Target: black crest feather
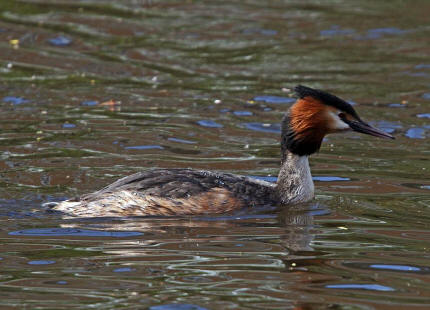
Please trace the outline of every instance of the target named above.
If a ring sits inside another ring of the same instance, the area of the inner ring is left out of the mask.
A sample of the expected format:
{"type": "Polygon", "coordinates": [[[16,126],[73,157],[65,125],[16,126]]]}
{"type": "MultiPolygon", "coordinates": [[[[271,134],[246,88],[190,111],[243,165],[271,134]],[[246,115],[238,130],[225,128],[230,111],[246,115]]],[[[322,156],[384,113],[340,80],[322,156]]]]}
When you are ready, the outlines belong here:
{"type": "Polygon", "coordinates": [[[351,105],[342,99],[336,96],[321,90],[308,87],[301,85],[297,85],[294,89],[295,92],[301,100],[306,97],[312,97],[319,100],[324,104],[334,107],[339,110],[347,113],[351,115],[357,119],[360,119],[358,115],[355,111],[351,105]]]}

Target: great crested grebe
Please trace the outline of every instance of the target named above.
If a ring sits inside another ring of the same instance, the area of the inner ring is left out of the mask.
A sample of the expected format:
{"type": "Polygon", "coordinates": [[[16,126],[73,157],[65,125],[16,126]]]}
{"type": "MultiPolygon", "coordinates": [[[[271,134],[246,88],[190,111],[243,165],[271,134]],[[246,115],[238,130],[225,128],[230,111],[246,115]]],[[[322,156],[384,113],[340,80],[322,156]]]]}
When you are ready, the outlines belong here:
{"type": "Polygon", "coordinates": [[[214,214],[226,213],[248,207],[271,205],[297,204],[311,200],[314,195],[314,186],[309,167],[308,156],[318,151],[326,134],[351,130],[378,137],[395,139],[394,137],[362,121],[351,105],[342,99],[323,91],[299,85],[294,89],[299,98],[282,119],[281,144],[281,167],[276,184],[240,175],[189,169],[154,169],[127,176],[96,192],[74,199],[52,204],[52,209],[63,212],[70,216],[85,217],[151,216],[214,214]]]}

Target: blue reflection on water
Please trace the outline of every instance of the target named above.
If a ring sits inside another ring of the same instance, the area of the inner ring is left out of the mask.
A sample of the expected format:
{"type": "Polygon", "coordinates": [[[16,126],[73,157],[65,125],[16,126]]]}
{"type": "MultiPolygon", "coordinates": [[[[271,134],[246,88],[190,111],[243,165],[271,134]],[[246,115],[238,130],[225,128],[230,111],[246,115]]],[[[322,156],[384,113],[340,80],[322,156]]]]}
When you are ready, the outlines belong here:
{"type": "Polygon", "coordinates": [[[7,96],[3,98],[3,102],[7,103],[11,103],[15,105],[24,104],[22,103],[27,103],[30,101],[21,97],[7,96]]]}
{"type": "Polygon", "coordinates": [[[131,146],[125,147],[125,149],[132,150],[140,150],[157,149],[165,149],[162,146],[158,145],[141,145],[137,146],[131,146]]]}
{"type": "Polygon", "coordinates": [[[417,117],[422,118],[430,118],[430,113],[423,113],[421,114],[417,114],[417,117]]]}
{"type": "Polygon", "coordinates": [[[216,121],[208,120],[199,120],[201,121],[197,121],[197,125],[198,123],[200,126],[212,128],[221,128],[224,126],[220,124],[215,122],[216,121]]]}
{"type": "Polygon", "coordinates": [[[271,176],[250,176],[248,177],[254,178],[256,179],[265,181],[275,183],[277,181],[277,177],[271,176]]]}
{"type": "Polygon", "coordinates": [[[281,132],[281,126],[279,123],[271,124],[268,123],[268,124],[254,122],[252,123],[247,123],[241,124],[246,128],[254,131],[267,132],[280,134],[281,132]]]}
{"type": "Polygon", "coordinates": [[[398,28],[394,27],[387,27],[385,28],[381,28],[369,29],[365,35],[357,37],[357,39],[378,39],[384,36],[389,35],[401,35],[407,32],[406,30],[402,30],[398,28]]]}
{"type": "Polygon", "coordinates": [[[395,265],[377,264],[373,264],[369,266],[369,267],[377,269],[391,270],[402,271],[421,271],[421,268],[417,267],[410,266],[404,265],[395,265]]]}
{"type": "Polygon", "coordinates": [[[253,28],[249,28],[251,29],[246,29],[241,32],[244,34],[259,34],[268,36],[272,36],[277,34],[278,32],[275,30],[269,29],[253,28]]]}
{"type": "Polygon", "coordinates": [[[398,103],[392,103],[388,105],[389,107],[398,108],[405,108],[406,106],[406,105],[398,103]]]}
{"type": "Polygon", "coordinates": [[[66,37],[62,36],[57,36],[57,37],[49,39],[48,42],[53,45],[56,46],[67,46],[71,44],[72,42],[72,40],[66,37]]]}
{"type": "Polygon", "coordinates": [[[347,35],[355,33],[355,30],[353,29],[343,29],[341,28],[337,25],[333,25],[329,28],[331,29],[322,30],[320,31],[320,35],[323,36],[334,36],[347,35]]]}
{"type": "Polygon", "coordinates": [[[250,111],[234,111],[233,114],[237,116],[251,116],[254,114],[250,111]]]}
{"type": "Polygon", "coordinates": [[[181,139],[177,138],[169,137],[167,140],[169,141],[181,143],[190,144],[195,144],[196,142],[194,141],[181,139]]]}
{"type": "Polygon", "coordinates": [[[403,126],[397,123],[386,121],[378,121],[376,122],[370,122],[370,124],[388,133],[392,133],[397,129],[401,129],[402,127],[403,126]]]}
{"type": "Polygon", "coordinates": [[[418,72],[404,71],[406,72],[402,72],[406,75],[413,77],[425,77],[429,76],[429,74],[424,72],[418,72]]]}
{"type": "Polygon", "coordinates": [[[418,69],[430,69],[430,64],[418,64],[420,65],[416,65],[415,68],[418,69]]]}
{"type": "Polygon", "coordinates": [[[204,308],[197,305],[189,304],[180,304],[175,303],[171,304],[168,304],[156,306],[149,307],[148,309],[151,310],[209,310],[206,308],[204,308]]]}
{"type": "Polygon", "coordinates": [[[112,271],[120,273],[123,272],[130,272],[134,270],[134,269],[127,267],[123,267],[121,268],[117,268],[112,271]]]}
{"type": "Polygon", "coordinates": [[[84,101],[80,104],[83,106],[94,106],[98,104],[98,101],[84,101]]]}
{"type": "Polygon", "coordinates": [[[315,181],[327,182],[340,181],[350,181],[350,178],[345,177],[329,176],[314,176],[311,178],[315,181]]]}
{"type": "Polygon", "coordinates": [[[281,104],[286,104],[295,102],[296,100],[295,98],[291,98],[287,97],[275,96],[264,95],[260,96],[257,96],[252,99],[255,101],[260,101],[268,103],[281,104]]]}
{"type": "Polygon", "coordinates": [[[102,231],[82,229],[66,228],[35,228],[33,229],[28,229],[10,232],[9,231],[9,235],[37,236],[74,236],[97,237],[126,237],[139,236],[144,234],[140,232],[130,231],[102,231]]]}
{"type": "Polygon", "coordinates": [[[424,139],[425,137],[425,128],[415,127],[413,128],[408,129],[405,135],[410,138],[415,139],[424,139]]]}
{"type": "MultiPolygon", "coordinates": [[[[328,176],[314,176],[311,178],[315,181],[327,182],[342,181],[350,181],[351,179],[346,177],[328,176]]],[[[261,180],[274,183],[277,181],[277,177],[271,176],[250,176],[250,177],[261,180]]]]}
{"type": "Polygon", "coordinates": [[[342,289],[359,289],[363,290],[382,291],[394,291],[396,290],[390,287],[377,284],[334,284],[332,285],[328,285],[324,286],[327,288],[342,289]]]}
{"type": "Polygon", "coordinates": [[[56,261],[48,260],[32,260],[34,261],[29,261],[28,264],[33,265],[43,265],[54,264],[55,262],[56,261]]]}
{"type": "Polygon", "coordinates": [[[198,216],[194,217],[195,220],[212,221],[234,221],[239,220],[260,219],[272,219],[277,217],[277,215],[275,214],[237,214],[233,215],[222,215],[218,216],[214,215],[198,217],[198,216]]]}

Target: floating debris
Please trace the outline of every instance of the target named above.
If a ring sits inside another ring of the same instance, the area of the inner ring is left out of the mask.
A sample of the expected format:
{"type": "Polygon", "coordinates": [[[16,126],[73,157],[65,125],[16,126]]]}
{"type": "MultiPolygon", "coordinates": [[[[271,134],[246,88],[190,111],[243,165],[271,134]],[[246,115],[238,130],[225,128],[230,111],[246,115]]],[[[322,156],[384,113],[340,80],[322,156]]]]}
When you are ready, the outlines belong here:
{"type": "Polygon", "coordinates": [[[12,45],[13,48],[15,49],[19,48],[19,43],[20,43],[19,39],[11,39],[10,41],[9,39],[9,44],[12,45]]]}

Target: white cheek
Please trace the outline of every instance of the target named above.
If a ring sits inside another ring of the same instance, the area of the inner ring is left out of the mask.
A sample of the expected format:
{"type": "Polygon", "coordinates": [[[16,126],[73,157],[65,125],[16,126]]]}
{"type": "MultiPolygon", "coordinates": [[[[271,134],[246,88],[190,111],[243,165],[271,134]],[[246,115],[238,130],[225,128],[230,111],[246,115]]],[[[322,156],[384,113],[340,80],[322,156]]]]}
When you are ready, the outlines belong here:
{"type": "Polygon", "coordinates": [[[331,130],[336,131],[341,131],[348,130],[350,129],[349,125],[344,122],[340,119],[338,115],[341,112],[335,113],[331,111],[327,114],[329,114],[330,124],[329,126],[331,130]]]}

